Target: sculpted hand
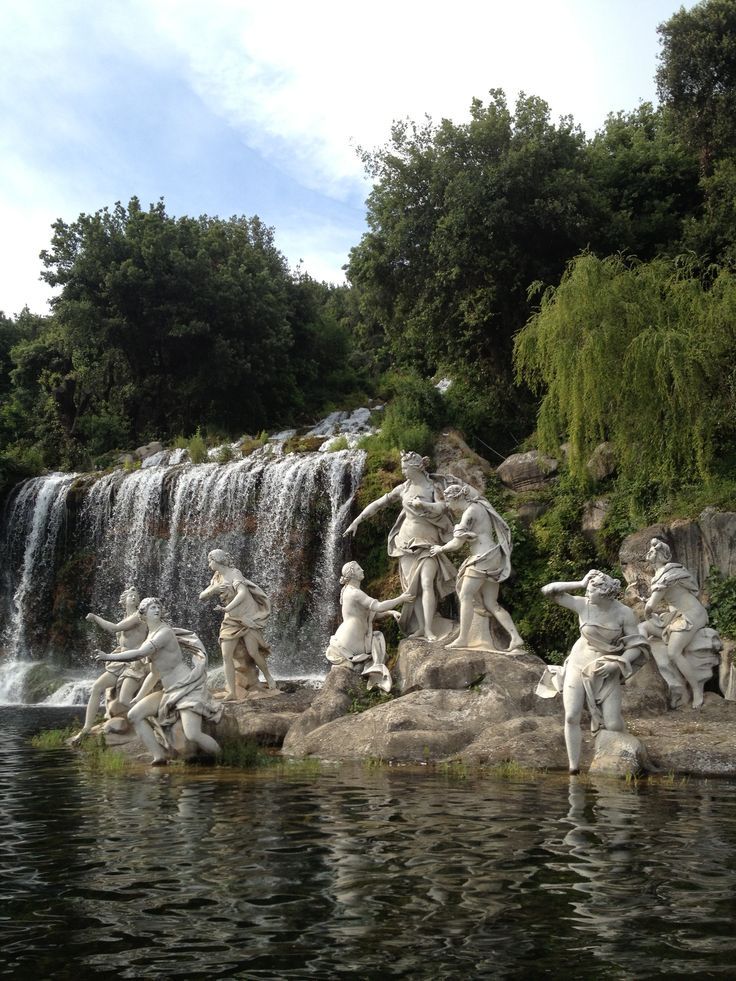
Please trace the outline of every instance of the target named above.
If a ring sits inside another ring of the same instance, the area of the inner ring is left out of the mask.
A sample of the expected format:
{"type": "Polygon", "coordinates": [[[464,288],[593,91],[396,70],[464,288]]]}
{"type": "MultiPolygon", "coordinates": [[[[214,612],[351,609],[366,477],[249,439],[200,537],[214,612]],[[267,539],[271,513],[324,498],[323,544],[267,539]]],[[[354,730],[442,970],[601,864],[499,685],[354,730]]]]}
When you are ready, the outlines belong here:
{"type": "Polygon", "coordinates": [[[343,537],[347,537],[351,535],[355,535],[357,529],[360,523],[357,517],[348,527],[343,534],[343,537]]]}
{"type": "Polygon", "coordinates": [[[403,603],[414,602],[416,598],[415,594],[408,592],[404,592],[398,599],[403,603]]]}
{"type": "Polygon", "coordinates": [[[96,620],[96,616],[92,613],[88,613],[85,618],[87,622],[95,622],[96,620]]]}
{"type": "Polygon", "coordinates": [[[432,545],[429,550],[429,555],[432,557],[443,552],[444,550],[443,545],[432,545]]]}

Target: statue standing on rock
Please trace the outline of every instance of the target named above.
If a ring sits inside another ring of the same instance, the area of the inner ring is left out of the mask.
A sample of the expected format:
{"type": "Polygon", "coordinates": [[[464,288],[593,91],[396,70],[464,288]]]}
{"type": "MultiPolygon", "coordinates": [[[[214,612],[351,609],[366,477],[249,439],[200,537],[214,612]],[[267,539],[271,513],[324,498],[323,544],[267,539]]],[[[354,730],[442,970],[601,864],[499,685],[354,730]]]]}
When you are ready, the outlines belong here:
{"type": "Polygon", "coordinates": [[[260,668],[270,689],[277,690],[277,686],[268,668],[267,660],[270,650],[262,631],[271,612],[270,601],[262,589],[245,577],[236,566],[233,557],[223,549],[214,549],[208,555],[208,565],[213,574],[210,584],[200,595],[200,601],[217,596],[221,602],[215,609],[224,613],[219,635],[225,676],[226,691],[220,696],[230,701],[243,699],[247,690],[259,687],[258,669],[260,668]]]}
{"type": "Polygon", "coordinates": [[[648,618],[641,626],[642,632],[651,642],[653,656],[670,692],[670,706],[674,708],[690,699],[692,708],[697,709],[703,705],[705,683],[712,677],[714,669],[719,663],[722,645],[718,632],[708,627],[708,612],[698,598],[698,587],[694,577],[683,565],[673,561],[670,547],[662,539],[652,538],[646,557],[654,569],[650,596],[644,609],[648,618]],[[666,604],[668,610],[660,614],[655,611],[666,604]]]}
{"type": "Polygon", "coordinates": [[[622,733],[626,729],[621,710],[623,682],[644,665],[649,649],[648,641],[639,633],[638,623],[633,611],[618,600],[620,582],[597,570],[591,570],[580,582],[554,582],[542,587],[543,595],[579,615],[580,635],[562,666],[548,665],[535,691],[541,697],[551,697],[562,691],[565,714],[564,730],[570,774],[579,773],[582,738],[581,721],[582,711],[586,702],[591,718],[591,732],[596,733],[602,729],[622,733]],[[585,596],[571,595],[576,590],[585,590],[585,596]]]}
{"type": "Polygon", "coordinates": [[[356,561],[350,561],[342,567],[340,600],[343,619],[336,632],[330,639],[325,656],[332,664],[349,663],[356,665],[364,665],[362,673],[367,679],[368,691],[377,687],[388,693],[392,688],[392,679],[386,664],[386,646],[383,634],[373,628],[374,620],[381,616],[393,616],[398,620],[400,615],[394,611],[400,604],[413,602],[415,597],[408,592],[395,598],[379,602],[366,594],[360,587],[364,577],[363,569],[356,561]]]}
{"type": "Polygon", "coordinates": [[[495,649],[488,630],[488,619],[493,616],[509,635],[508,653],[522,653],[524,643],[510,615],[498,602],[499,586],[511,573],[511,533],[509,527],[488,501],[467,484],[454,483],[445,489],[444,496],[447,506],[460,521],[453,529],[453,536],[446,544],[433,546],[429,551],[432,556],[453,552],[468,544],[470,554],[461,565],[457,576],[456,589],[460,606],[460,630],[457,639],[445,645],[449,649],[495,649]]]}
{"type": "Polygon", "coordinates": [[[443,553],[432,554],[433,547],[448,542],[452,537],[453,527],[444,501],[443,490],[454,479],[445,475],[428,473],[429,459],[411,451],[401,453],[401,466],[405,481],[368,505],[346,529],[345,535],[354,535],[360,523],[385,507],[400,505],[401,511],[388,536],[388,555],[398,558],[402,591],[415,597],[414,603],[405,605],[400,622],[402,631],[414,637],[436,642],[451,631],[452,623],[437,614],[438,602],[453,591],[456,574],[456,569],[443,553]]]}

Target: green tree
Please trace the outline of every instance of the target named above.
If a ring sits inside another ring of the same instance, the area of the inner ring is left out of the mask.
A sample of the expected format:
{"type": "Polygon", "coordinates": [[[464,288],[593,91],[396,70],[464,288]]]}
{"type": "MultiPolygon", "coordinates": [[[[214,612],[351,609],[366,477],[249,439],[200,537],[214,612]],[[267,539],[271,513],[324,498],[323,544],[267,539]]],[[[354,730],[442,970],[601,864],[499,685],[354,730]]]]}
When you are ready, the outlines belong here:
{"type": "Polygon", "coordinates": [[[570,469],[584,479],[584,464],[596,443],[611,439],[616,449],[623,477],[633,480],[644,471],[661,487],[671,488],[692,480],[710,480],[723,450],[733,445],[736,428],[733,399],[736,370],[733,357],[736,341],[736,276],[725,270],[703,270],[681,259],[643,263],[612,257],[602,260],[585,253],[571,262],[558,288],[544,291],[539,309],[517,338],[515,355],[518,373],[543,396],[537,424],[540,442],[547,449],[556,450],[562,440],[570,439],[570,469]]]}
{"type": "Polygon", "coordinates": [[[682,8],[658,28],[662,46],[657,77],[658,92],[662,103],[671,114],[675,127],[699,154],[703,173],[710,174],[714,159],[736,151],[736,0],[704,0],[688,10],[682,8]]]}

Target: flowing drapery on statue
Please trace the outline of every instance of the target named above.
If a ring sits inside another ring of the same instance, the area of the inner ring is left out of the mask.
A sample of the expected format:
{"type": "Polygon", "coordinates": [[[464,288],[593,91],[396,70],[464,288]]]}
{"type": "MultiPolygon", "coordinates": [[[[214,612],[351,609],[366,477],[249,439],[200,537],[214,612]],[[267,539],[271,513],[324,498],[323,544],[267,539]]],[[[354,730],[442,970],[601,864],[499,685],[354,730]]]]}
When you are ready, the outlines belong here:
{"type": "Polygon", "coordinates": [[[591,730],[596,733],[603,729],[613,732],[624,732],[626,728],[621,711],[623,682],[645,664],[649,649],[648,641],[639,633],[637,620],[632,611],[617,599],[620,592],[620,582],[596,570],[591,570],[581,581],[549,583],[542,588],[543,595],[578,614],[580,635],[562,666],[548,665],[535,691],[538,696],[547,698],[561,692],[565,711],[564,732],[570,772],[579,773],[582,740],[581,721],[583,707],[587,704],[591,717],[591,730]],[[585,596],[571,595],[576,590],[585,590],[585,596]]]}

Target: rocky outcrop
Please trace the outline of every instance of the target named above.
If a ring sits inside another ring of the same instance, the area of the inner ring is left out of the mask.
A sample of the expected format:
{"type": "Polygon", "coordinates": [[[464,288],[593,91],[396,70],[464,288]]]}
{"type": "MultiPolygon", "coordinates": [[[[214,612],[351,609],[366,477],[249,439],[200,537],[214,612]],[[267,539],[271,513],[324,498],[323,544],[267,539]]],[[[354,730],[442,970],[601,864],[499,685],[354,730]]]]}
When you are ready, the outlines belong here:
{"type": "Polygon", "coordinates": [[[605,519],[610,509],[610,500],[606,497],[600,497],[589,501],[585,504],[581,518],[581,530],[583,535],[590,541],[594,541],[604,525],[605,519]]]}
{"type": "Polygon", "coordinates": [[[332,666],[322,687],[313,700],[310,707],[293,723],[283,741],[283,751],[288,755],[306,755],[301,748],[305,743],[306,737],[314,730],[324,726],[348,713],[352,703],[361,697],[365,691],[365,683],[351,665],[346,663],[332,666]]]}
{"type": "Polygon", "coordinates": [[[612,444],[608,442],[604,442],[597,445],[586,464],[586,469],[590,477],[597,482],[601,481],[611,476],[616,472],[617,464],[615,453],[612,444]]]}
{"type": "Polygon", "coordinates": [[[441,433],[436,442],[434,450],[435,467],[438,473],[450,474],[469,484],[481,493],[485,492],[486,480],[491,471],[490,464],[467,445],[462,436],[457,430],[451,429],[441,433]]]}
{"type": "Polygon", "coordinates": [[[536,449],[525,453],[514,454],[505,459],[497,469],[498,476],[505,485],[515,492],[523,492],[537,490],[549,487],[556,477],[559,464],[556,459],[542,454],[536,449]]]}

